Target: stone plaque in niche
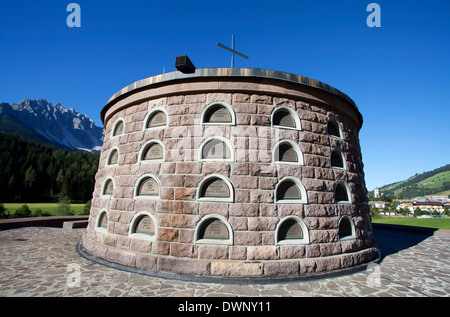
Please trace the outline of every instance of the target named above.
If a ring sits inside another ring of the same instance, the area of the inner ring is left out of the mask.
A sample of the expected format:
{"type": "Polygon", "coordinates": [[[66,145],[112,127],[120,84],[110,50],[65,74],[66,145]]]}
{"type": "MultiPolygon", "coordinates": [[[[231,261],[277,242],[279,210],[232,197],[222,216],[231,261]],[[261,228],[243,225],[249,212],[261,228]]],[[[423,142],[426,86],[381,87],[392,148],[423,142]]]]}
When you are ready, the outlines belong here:
{"type": "Polygon", "coordinates": [[[227,239],[229,238],[229,234],[228,229],[225,224],[221,221],[216,219],[211,221],[204,226],[204,232],[202,238],[205,239],[227,239]]]}
{"type": "Polygon", "coordinates": [[[279,159],[280,161],[291,162],[298,162],[298,157],[296,152],[292,147],[292,146],[286,144],[282,144],[279,148],[279,159]]]}
{"type": "Polygon", "coordinates": [[[148,216],[144,216],[140,218],[136,226],[135,233],[139,233],[143,234],[154,235],[155,231],[154,223],[153,223],[152,219],[148,216]]]}
{"type": "Polygon", "coordinates": [[[113,135],[114,136],[115,136],[119,135],[123,133],[123,121],[121,121],[117,123],[114,130],[113,135]]]}
{"type": "Polygon", "coordinates": [[[217,179],[205,185],[206,189],[204,191],[204,197],[226,198],[230,197],[230,192],[229,188],[226,183],[222,180],[221,179],[217,179]]]}
{"type": "Polygon", "coordinates": [[[157,196],[159,193],[159,187],[157,181],[152,178],[148,178],[142,182],[139,189],[139,195],[144,196],[157,196]]]}
{"type": "Polygon", "coordinates": [[[112,152],[110,157],[109,164],[117,164],[118,162],[118,152],[117,150],[113,150],[113,152],[112,152]]]}
{"type": "Polygon", "coordinates": [[[289,112],[285,111],[278,111],[274,116],[274,125],[289,127],[295,128],[296,126],[295,121],[291,114],[289,112]]]}
{"type": "Polygon", "coordinates": [[[162,126],[166,125],[166,121],[167,119],[165,113],[161,111],[159,111],[154,114],[151,117],[148,123],[147,127],[150,128],[155,127],[162,126]]]}
{"type": "Polygon", "coordinates": [[[99,224],[99,227],[106,229],[107,229],[108,221],[107,214],[104,212],[101,216],[99,224]]]}
{"type": "Polygon", "coordinates": [[[154,143],[147,147],[147,149],[145,152],[143,160],[150,160],[163,159],[163,149],[161,145],[157,143],[154,143]]]}
{"type": "Polygon", "coordinates": [[[292,220],[287,220],[280,229],[280,240],[289,239],[302,239],[303,237],[303,232],[300,226],[296,221],[292,220]]]}
{"type": "Polygon", "coordinates": [[[112,195],[113,193],[113,184],[112,180],[108,180],[106,183],[104,191],[104,195],[112,195]]]}
{"type": "Polygon", "coordinates": [[[229,111],[224,107],[218,107],[211,109],[209,112],[208,118],[207,118],[206,122],[213,123],[231,123],[232,121],[232,117],[229,111]]]}
{"type": "Polygon", "coordinates": [[[207,159],[229,159],[231,156],[230,151],[228,147],[225,142],[218,140],[213,140],[209,142],[203,147],[203,149],[202,158],[207,159]]]}
{"type": "Polygon", "coordinates": [[[295,183],[291,182],[288,181],[281,184],[278,189],[278,199],[284,200],[297,199],[301,199],[301,194],[299,189],[295,183]]]}

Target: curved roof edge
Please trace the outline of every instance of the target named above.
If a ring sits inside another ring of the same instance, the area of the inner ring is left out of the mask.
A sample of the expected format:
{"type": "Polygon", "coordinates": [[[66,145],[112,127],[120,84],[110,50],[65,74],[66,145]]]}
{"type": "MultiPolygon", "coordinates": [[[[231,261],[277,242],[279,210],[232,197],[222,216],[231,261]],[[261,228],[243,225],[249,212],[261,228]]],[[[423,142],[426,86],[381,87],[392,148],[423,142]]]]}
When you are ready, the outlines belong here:
{"type": "Polygon", "coordinates": [[[114,102],[116,99],[134,91],[155,84],[178,80],[194,78],[221,77],[254,77],[261,78],[276,79],[304,85],[323,90],[333,94],[343,99],[352,105],[362,119],[362,116],[354,101],[344,93],[337,89],[325,83],[306,77],[285,72],[254,68],[201,68],[195,70],[195,73],[188,74],[177,71],[162,74],[146,78],[135,82],[123,88],[114,94],[108,101],[102,112],[103,113],[110,103],[114,102]]]}

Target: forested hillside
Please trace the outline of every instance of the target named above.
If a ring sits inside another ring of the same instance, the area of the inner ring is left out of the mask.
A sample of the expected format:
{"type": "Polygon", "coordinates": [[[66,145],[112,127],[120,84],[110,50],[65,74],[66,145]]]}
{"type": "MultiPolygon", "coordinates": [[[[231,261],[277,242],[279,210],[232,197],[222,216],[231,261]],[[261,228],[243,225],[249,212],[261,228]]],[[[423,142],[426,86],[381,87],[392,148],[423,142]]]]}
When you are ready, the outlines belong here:
{"type": "Polygon", "coordinates": [[[38,202],[57,201],[64,197],[69,199],[73,202],[85,203],[92,198],[96,172],[98,168],[98,155],[89,154],[61,149],[5,134],[0,134],[0,202],[38,202]]]}
{"type": "Polygon", "coordinates": [[[431,195],[448,192],[450,189],[450,164],[445,165],[445,166],[413,176],[406,180],[381,187],[380,190],[384,195],[391,195],[403,198],[412,198],[420,196],[431,195]]]}

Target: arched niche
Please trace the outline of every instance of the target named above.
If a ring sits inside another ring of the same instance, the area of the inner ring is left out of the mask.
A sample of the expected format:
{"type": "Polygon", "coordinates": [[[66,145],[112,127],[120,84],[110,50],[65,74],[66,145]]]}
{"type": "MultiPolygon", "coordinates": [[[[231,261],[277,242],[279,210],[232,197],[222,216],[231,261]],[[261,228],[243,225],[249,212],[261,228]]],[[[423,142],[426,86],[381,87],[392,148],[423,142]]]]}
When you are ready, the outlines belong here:
{"type": "Polygon", "coordinates": [[[298,244],[309,244],[309,231],[307,227],[303,221],[299,217],[295,216],[288,216],[280,221],[277,226],[275,231],[276,239],[276,243],[282,245],[289,244],[287,245],[298,244]]]}
{"type": "Polygon", "coordinates": [[[273,112],[271,116],[271,122],[273,127],[275,127],[289,129],[301,130],[301,123],[300,119],[298,115],[295,111],[290,108],[286,107],[277,107],[273,112]]]}
{"type": "Polygon", "coordinates": [[[342,130],[339,122],[336,118],[332,117],[329,117],[327,121],[327,131],[328,135],[341,139],[342,139],[342,130]]]}
{"type": "Polygon", "coordinates": [[[159,180],[154,176],[152,175],[144,175],[139,179],[135,188],[135,198],[144,199],[158,199],[160,195],[160,188],[161,188],[159,180]]]}
{"type": "Polygon", "coordinates": [[[307,203],[307,195],[306,190],[304,186],[301,181],[296,178],[292,177],[285,177],[276,185],[275,192],[275,199],[276,203],[293,204],[307,203]]]}
{"type": "Polygon", "coordinates": [[[346,162],[343,155],[342,151],[339,147],[335,147],[332,151],[330,157],[330,164],[331,168],[344,169],[346,169],[346,162]]]}
{"type": "Polygon", "coordinates": [[[298,145],[294,142],[290,140],[282,140],[277,143],[274,148],[272,152],[273,157],[272,161],[276,163],[293,164],[298,164],[303,165],[303,155],[298,145]]]}
{"type": "Polygon", "coordinates": [[[107,196],[112,197],[114,192],[114,182],[111,176],[105,179],[105,180],[102,187],[102,196],[107,196]]]}
{"type": "Polygon", "coordinates": [[[353,223],[349,216],[345,215],[344,214],[339,221],[338,230],[338,234],[339,240],[346,240],[354,238],[355,232],[354,224],[353,223]]]}
{"type": "Polygon", "coordinates": [[[211,214],[206,216],[197,224],[195,232],[195,243],[200,244],[209,244],[232,245],[233,243],[233,231],[231,226],[228,222],[224,217],[220,215],[211,214]]]}
{"type": "Polygon", "coordinates": [[[234,149],[229,141],[223,138],[219,137],[211,137],[206,140],[201,144],[200,149],[200,161],[218,161],[233,162],[235,157],[234,149]]]}
{"type": "Polygon", "coordinates": [[[108,153],[107,164],[109,166],[113,166],[118,165],[119,157],[119,151],[117,147],[113,147],[110,151],[109,155],[108,153]]]}
{"type": "Polygon", "coordinates": [[[139,161],[145,163],[155,163],[155,162],[159,163],[164,161],[165,153],[164,145],[161,141],[157,140],[151,140],[144,144],[144,145],[141,149],[139,155],[139,161]]]}
{"type": "Polygon", "coordinates": [[[100,232],[107,232],[108,224],[108,214],[106,210],[102,210],[98,215],[96,222],[95,230],[96,230],[100,232]]]}
{"type": "Polygon", "coordinates": [[[168,127],[168,114],[166,110],[162,108],[154,108],[149,112],[144,120],[144,130],[150,129],[163,128],[168,127]]]}
{"type": "Polygon", "coordinates": [[[156,219],[150,212],[146,211],[141,211],[136,214],[133,218],[130,224],[129,235],[132,239],[133,238],[148,240],[155,240],[157,235],[157,230],[156,219]]]}
{"type": "Polygon", "coordinates": [[[113,126],[112,132],[111,134],[111,138],[124,134],[125,128],[124,118],[120,118],[116,120],[113,126]]]}
{"type": "Polygon", "coordinates": [[[201,121],[202,125],[235,125],[236,122],[235,113],[231,106],[225,103],[221,102],[214,102],[206,107],[203,112],[201,117],[201,121]]]}
{"type": "Polygon", "coordinates": [[[336,183],[334,193],[335,202],[338,203],[351,203],[351,198],[350,191],[348,187],[347,183],[341,180],[336,183]]]}
{"type": "Polygon", "coordinates": [[[199,201],[207,201],[230,202],[234,202],[234,190],[232,185],[230,181],[224,177],[219,175],[210,175],[202,180],[199,184],[197,193],[197,197],[199,201]]]}

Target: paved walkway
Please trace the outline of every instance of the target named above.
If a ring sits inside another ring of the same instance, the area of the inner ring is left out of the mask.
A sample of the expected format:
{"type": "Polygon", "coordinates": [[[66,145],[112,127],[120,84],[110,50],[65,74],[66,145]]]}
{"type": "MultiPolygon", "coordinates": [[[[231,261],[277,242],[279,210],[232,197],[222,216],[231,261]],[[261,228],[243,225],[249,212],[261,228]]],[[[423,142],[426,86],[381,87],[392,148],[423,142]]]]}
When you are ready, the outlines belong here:
{"type": "Polygon", "coordinates": [[[441,296],[449,297],[450,293],[450,237],[383,229],[375,229],[375,236],[384,257],[380,264],[366,271],[338,277],[318,280],[273,284],[247,284],[243,285],[190,282],[150,277],[121,271],[88,261],[76,252],[76,246],[85,229],[68,229],[31,227],[0,231],[0,296],[14,297],[33,296],[57,297],[68,296],[108,296],[195,297],[225,297],[244,296],[248,297],[297,296],[441,296]]]}

